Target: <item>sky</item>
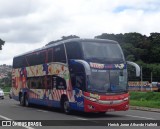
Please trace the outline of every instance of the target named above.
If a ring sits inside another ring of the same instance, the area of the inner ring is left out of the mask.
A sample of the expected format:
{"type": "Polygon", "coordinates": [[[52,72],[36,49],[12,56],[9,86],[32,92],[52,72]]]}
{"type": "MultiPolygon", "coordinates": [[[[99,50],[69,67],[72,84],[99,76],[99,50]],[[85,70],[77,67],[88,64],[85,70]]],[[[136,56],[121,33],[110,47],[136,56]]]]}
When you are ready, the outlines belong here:
{"type": "Polygon", "coordinates": [[[0,39],[4,40],[5,44],[0,51],[0,64],[12,65],[13,57],[22,53],[42,47],[49,42],[59,39],[63,36],[76,35],[82,38],[92,38],[103,33],[112,33],[117,34],[122,33],[137,32],[148,36],[152,32],[160,32],[160,0],[0,0],[0,39]]]}

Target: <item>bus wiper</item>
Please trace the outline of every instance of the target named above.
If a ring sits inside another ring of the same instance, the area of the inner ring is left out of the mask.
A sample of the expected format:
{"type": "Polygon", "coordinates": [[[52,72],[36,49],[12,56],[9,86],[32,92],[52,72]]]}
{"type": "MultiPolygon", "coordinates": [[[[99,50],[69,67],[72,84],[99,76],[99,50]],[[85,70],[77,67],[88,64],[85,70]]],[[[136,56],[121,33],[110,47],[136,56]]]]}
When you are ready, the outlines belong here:
{"type": "Polygon", "coordinates": [[[93,61],[97,61],[101,63],[106,63],[110,64],[115,63],[123,63],[124,62],[123,59],[117,59],[119,58],[116,59],[112,58],[98,57],[89,57],[91,58],[86,58],[86,60],[93,61]]]}
{"type": "Polygon", "coordinates": [[[90,58],[86,58],[87,60],[98,61],[102,59],[96,57],[92,57],[90,58]]]}
{"type": "Polygon", "coordinates": [[[91,58],[86,58],[86,60],[98,62],[102,63],[106,63],[106,61],[102,58],[97,57],[93,57],[91,58]]]}
{"type": "Polygon", "coordinates": [[[123,59],[115,58],[107,58],[103,57],[105,58],[99,58],[105,62],[110,63],[123,63],[124,62],[123,59]]]}
{"type": "Polygon", "coordinates": [[[98,92],[98,90],[94,89],[89,89],[93,92],[98,92]]]}
{"type": "Polygon", "coordinates": [[[127,90],[123,90],[119,89],[117,90],[110,90],[110,93],[118,93],[127,92],[127,90]]]}
{"type": "Polygon", "coordinates": [[[91,92],[98,93],[104,93],[106,92],[95,89],[90,89],[91,92]]]}
{"type": "Polygon", "coordinates": [[[92,92],[98,92],[98,90],[97,89],[93,89],[89,88],[88,90],[92,92]]]}

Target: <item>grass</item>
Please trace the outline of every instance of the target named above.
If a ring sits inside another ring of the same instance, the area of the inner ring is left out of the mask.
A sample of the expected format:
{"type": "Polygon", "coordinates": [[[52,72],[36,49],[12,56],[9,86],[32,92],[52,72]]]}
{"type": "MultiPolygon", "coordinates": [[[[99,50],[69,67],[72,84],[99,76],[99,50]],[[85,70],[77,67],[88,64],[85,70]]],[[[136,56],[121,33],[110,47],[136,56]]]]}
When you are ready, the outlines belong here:
{"type": "Polygon", "coordinates": [[[11,88],[10,86],[4,86],[3,88],[2,86],[3,92],[9,92],[11,88]]]}
{"type": "Polygon", "coordinates": [[[6,86],[2,88],[4,92],[4,95],[7,96],[9,95],[10,89],[12,87],[6,86]],[[7,92],[7,93],[6,94],[6,92],[7,92]]]}
{"type": "Polygon", "coordinates": [[[135,106],[147,107],[154,108],[160,108],[160,93],[158,92],[130,92],[130,105],[135,106]]]}
{"type": "Polygon", "coordinates": [[[10,92],[10,88],[12,87],[6,86],[2,88],[4,92],[10,92]]]}
{"type": "Polygon", "coordinates": [[[130,105],[135,106],[145,107],[154,108],[160,108],[160,102],[156,101],[140,101],[134,100],[130,100],[130,105]]]}

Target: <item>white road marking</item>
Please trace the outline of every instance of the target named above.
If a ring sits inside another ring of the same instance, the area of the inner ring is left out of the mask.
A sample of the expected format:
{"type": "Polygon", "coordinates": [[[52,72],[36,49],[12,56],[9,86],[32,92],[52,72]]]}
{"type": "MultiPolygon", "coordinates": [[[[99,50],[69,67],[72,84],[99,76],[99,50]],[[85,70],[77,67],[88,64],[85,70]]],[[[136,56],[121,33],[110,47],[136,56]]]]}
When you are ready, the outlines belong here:
{"type": "MultiPolygon", "coordinates": [[[[7,120],[13,121],[15,120],[13,120],[2,115],[0,115],[0,118],[7,120]]],[[[34,128],[26,126],[20,126],[23,127],[27,129],[34,129],[34,128]]],[[[15,121],[15,122],[16,122],[17,121],[15,121]]]]}
{"type": "Polygon", "coordinates": [[[88,120],[88,119],[77,117],[73,117],[80,120],[88,120]]]}
{"type": "Polygon", "coordinates": [[[1,118],[7,120],[13,120],[4,116],[0,115],[1,118]]]}
{"type": "Polygon", "coordinates": [[[14,104],[10,106],[16,107],[20,107],[18,105],[14,104]]]}
{"type": "Polygon", "coordinates": [[[147,119],[152,120],[156,120],[153,118],[151,118],[139,116],[129,115],[125,115],[125,116],[137,118],[147,119]]]}
{"type": "Polygon", "coordinates": [[[49,111],[41,110],[37,110],[37,111],[46,113],[47,112],[49,111]]]}

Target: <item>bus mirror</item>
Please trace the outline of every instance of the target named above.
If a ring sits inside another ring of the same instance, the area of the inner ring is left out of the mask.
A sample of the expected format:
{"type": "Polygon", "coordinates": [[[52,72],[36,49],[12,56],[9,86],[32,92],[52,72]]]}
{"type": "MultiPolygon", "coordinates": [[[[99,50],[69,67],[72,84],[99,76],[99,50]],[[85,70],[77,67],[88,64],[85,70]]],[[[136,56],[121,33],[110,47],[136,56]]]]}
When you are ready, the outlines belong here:
{"type": "Polygon", "coordinates": [[[136,77],[139,77],[140,75],[140,69],[139,65],[133,62],[129,61],[127,61],[127,64],[134,66],[136,69],[136,77]]]}
{"type": "Polygon", "coordinates": [[[86,75],[91,75],[91,70],[89,65],[86,61],[82,60],[75,60],[75,62],[77,62],[83,65],[84,66],[86,75]]]}

